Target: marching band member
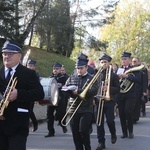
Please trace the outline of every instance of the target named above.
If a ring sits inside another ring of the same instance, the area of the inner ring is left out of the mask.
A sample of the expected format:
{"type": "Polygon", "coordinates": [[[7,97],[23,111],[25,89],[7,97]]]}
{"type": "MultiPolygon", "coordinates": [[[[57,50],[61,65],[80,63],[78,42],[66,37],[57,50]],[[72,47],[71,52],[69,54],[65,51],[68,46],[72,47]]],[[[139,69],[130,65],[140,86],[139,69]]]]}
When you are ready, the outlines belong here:
{"type": "Polygon", "coordinates": [[[55,63],[53,66],[53,70],[51,78],[55,78],[58,84],[59,94],[58,106],[54,106],[48,105],[47,108],[47,127],[49,132],[48,133],[45,137],[48,138],[46,137],[51,137],[55,136],[54,121],[54,120],[59,121],[59,124],[62,128],[64,133],[68,132],[66,127],[61,125],[61,121],[63,117],[66,112],[66,108],[63,92],[61,90],[62,86],[64,85],[66,81],[66,77],[65,76],[61,74],[61,69],[62,65],[58,63],[55,63]]]}
{"type": "MultiPolygon", "coordinates": [[[[33,102],[35,101],[31,102],[30,113],[30,118],[32,122],[33,126],[33,130],[31,131],[35,132],[38,128],[38,122],[35,115],[33,110],[35,102],[33,102]]],[[[36,61],[32,60],[28,60],[27,64],[27,68],[34,70],[36,69],[36,61]]],[[[36,73],[39,79],[39,75],[36,71],[36,73]]]]}
{"type": "Polygon", "coordinates": [[[91,125],[93,109],[93,99],[94,95],[96,95],[98,87],[97,82],[93,83],[86,93],[85,100],[81,99],[78,95],[84,91],[84,89],[90,81],[92,78],[92,76],[87,72],[88,66],[88,60],[87,56],[82,53],[81,54],[79,57],[75,65],[76,69],[76,73],[72,74],[68,79],[66,83],[66,87],[67,86],[73,85],[78,88],[69,91],[70,103],[73,102],[74,102],[73,106],[70,111],[70,116],[73,114],[80,102],[81,102],[81,104],[79,108],[78,108],[71,121],[70,120],[70,125],[76,150],[83,150],[83,149],[87,150],[91,150],[90,137],[89,128],[90,130],[91,125]]]}
{"type": "MultiPolygon", "coordinates": [[[[132,139],[134,138],[133,129],[133,113],[134,107],[136,100],[136,88],[135,84],[133,84],[133,85],[127,92],[123,93],[120,92],[117,96],[117,101],[119,110],[119,114],[121,126],[123,135],[122,134],[121,138],[127,138],[129,136],[130,139],[132,139]]],[[[119,73],[118,76],[123,79],[126,79],[134,83],[138,83],[138,82],[140,83],[141,79],[140,81],[139,73],[138,71],[134,71],[133,74],[119,73]]],[[[123,52],[122,57],[122,69],[123,67],[125,71],[129,69],[131,69],[130,61],[131,53],[125,52],[123,52]]],[[[120,87],[121,89],[123,88],[121,87],[120,87]]]]}
{"type": "MultiPolygon", "coordinates": [[[[63,98],[64,100],[62,104],[65,111],[65,113],[68,105],[68,100],[69,96],[68,98],[68,93],[63,91],[61,91],[63,95],[63,98]]],[[[65,78],[65,82],[69,77],[69,75],[67,74],[65,65],[62,65],[61,69],[61,73],[65,78]]],[[[64,121],[66,122],[66,118],[64,121]]]]}
{"type": "Polygon", "coordinates": [[[66,72],[66,68],[63,64],[61,68],[61,74],[65,76],[66,80],[67,80],[69,76],[68,76],[66,72]]]}
{"type": "MultiPolygon", "coordinates": [[[[110,77],[110,81],[106,81],[106,82],[110,82],[110,87],[107,85],[109,83],[104,83],[103,89],[106,93],[108,89],[109,87],[110,88],[110,98],[109,100],[102,99],[102,100],[104,103],[103,107],[102,105],[100,105],[104,108],[99,108],[98,108],[100,102],[98,98],[96,98],[97,113],[98,113],[98,109],[100,109],[100,113],[101,111],[101,109],[103,110],[102,112],[101,121],[100,125],[97,125],[97,136],[99,145],[97,146],[96,150],[100,150],[105,149],[105,137],[104,120],[104,113],[106,117],[106,120],[109,130],[111,134],[111,140],[112,144],[116,143],[117,138],[116,133],[115,123],[114,119],[115,119],[114,113],[115,99],[115,94],[119,92],[120,87],[119,80],[118,76],[114,73],[113,74],[113,70],[111,70],[110,77]]],[[[100,59],[99,58],[100,62],[100,66],[104,66],[102,67],[104,68],[100,76],[99,81],[100,87],[101,89],[102,83],[103,82],[105,82],[106,78],[107,74],[108,75],[106,70],[109,69],[110,63],[112,59],[111,57],[105,54],[104,53],[100,59]]]]}
{"type": "MultiPolygon", "coordinates": [[[[148,82],[148,75],[146,67],[145,69],[144,69],[140,71],[139,71],[141,82],[141,84],[137,83],[137,87],[139,88],[136,88],[136,102],[134,107],[133,116],[133,123],[135,123],[139,120],[140,116],[141,106],[144,106],[141,108],[145,108],[145,103],[146,103],[148,99],[147,98],[148,82]]],[[[139,58],[135,57],[133,57],[132,60],[132,67],[137,67],[141,65],[141,62],[139,58]]],[[[143,115],[145,112],[144,110],[143,115]]]]}
{"type": "Polygon", "coordinates": [[[0,120],[0,149],[5,150],[26,150],[26,147],[27,137],[29,133],[29,114],[31,102],[34,101],[42,100],[44,97],[44,93],[43,88],[40,83],[35,71],[28,68],[20,64],[22,48],[22,46],[16,42],[12,41],[6,41],[2,49],[3,65],[4,65],[0,71],[0,91],[2,94],[5,90],[7,82],[7,75],[11,76],[12,74],[13,80],[16,76],[17,78],[17,82],[16,86],[14,86],[8,97],[9,104],[5,110],[3,115],[5,118],[4,120],[0,120]]]}

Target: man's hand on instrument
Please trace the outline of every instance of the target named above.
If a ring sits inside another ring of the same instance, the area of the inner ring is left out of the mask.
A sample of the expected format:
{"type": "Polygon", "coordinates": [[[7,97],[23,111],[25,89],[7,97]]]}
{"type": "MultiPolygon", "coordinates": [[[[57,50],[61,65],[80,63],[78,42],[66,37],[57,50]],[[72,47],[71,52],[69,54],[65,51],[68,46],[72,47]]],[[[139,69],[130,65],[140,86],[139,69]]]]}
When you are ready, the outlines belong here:
{"type": "Polygon", "coordinates": [[[61,88],[62,87],[62,83],[58,83],[58,88],[61,88]]]}
{"type": "Polygon", "coordinates": [[[109,86],[105,85],[103,87],[103,91],[106,92],[108,87],[109,86]]]}
{"type": "Polygon", "coordinates": [[[74,93],[72,94],[77,95],[77,89],[71,92],[74,93]]]}
{"type": "Polygon", "coordinates": [[[128,76],[125,72],[124,74],[118,74],[119,78],[128,78],[128,76]]]}
{"type": "Polygon", "coordinates": [[[17,99],[18,92],[17,89],[13,89],[10,94],[9,99],[9,101],[13,101],[17,99]]]}

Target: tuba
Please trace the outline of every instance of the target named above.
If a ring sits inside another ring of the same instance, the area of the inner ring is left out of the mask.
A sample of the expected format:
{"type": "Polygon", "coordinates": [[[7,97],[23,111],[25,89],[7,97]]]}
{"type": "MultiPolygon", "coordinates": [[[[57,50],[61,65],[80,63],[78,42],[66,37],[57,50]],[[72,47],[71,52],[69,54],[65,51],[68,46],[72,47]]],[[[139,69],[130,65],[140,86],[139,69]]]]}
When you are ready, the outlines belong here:
{"type": "MultiPolygon", "coordinates": [[[[135,83],[126,78],[125,79],[121,78],[120,81],[120,91],[121,93],[125,93],[129,91],[132,87],[134,84],[135,83]]],[[[133,74],[133,72],[143,70],[145,69],[145,67],[143,64],[137,67],[132,68],[126,71],[125,73],[128,75],[136,76],[133,74]]]]}

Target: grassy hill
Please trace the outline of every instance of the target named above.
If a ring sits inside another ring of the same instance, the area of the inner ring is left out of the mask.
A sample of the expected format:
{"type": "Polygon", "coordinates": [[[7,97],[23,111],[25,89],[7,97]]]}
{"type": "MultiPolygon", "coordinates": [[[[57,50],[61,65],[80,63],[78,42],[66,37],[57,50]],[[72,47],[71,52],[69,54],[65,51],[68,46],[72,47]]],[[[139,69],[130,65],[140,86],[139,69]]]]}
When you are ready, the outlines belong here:
{"type": "MultiPolygon", "coordinates": [[[[73,72],[75,65],[74,67],[75,63],[75,62],[68,58],[64,56],[53,53],[50,53],[40,49],[32,47],[26,46],[25,47],[23,51],[23,56],[25,55],[28,49],[31,49],[31,53],[30,54],[29,59],[32,59],[36,61],[37,62],[36,66],[36,70],[42,78],[43,77],[47,77],[51,75],[52,73],[52,67],[55,62],[57,62],[66,66],[67,74],[69,75],[73,72]]],[[[0,68],[2,65],[2,58],[0,55],[0,68]]]]}
{"type": "Polygon", "coordinates": [[[37,63],[36,67],[36,71],[38,72],[41,77],[47,77],[51,75],[52,73],[52,67],[55,62],[57,62],[66,66],[67,74],[70,75],[74,69],[75,62],[68,58],[64,56],[53,53],[50,53],[40,49],[32,47],[25,46],[25,51],[24,49],[23,55],[28,51],[26,50],[31,49],[31,53],[30,54],[29,59],[32,59],[36,61],[37,63]]]}

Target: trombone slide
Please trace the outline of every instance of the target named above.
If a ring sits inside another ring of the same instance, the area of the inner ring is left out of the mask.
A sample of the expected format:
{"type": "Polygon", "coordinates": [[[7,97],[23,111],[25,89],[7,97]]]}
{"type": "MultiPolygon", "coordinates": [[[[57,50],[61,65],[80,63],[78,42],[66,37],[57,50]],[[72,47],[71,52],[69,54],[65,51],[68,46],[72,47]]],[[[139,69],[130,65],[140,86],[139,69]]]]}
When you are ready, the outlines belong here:
{"type": "Polygon", "coordinates": [[[97,115],[96,122],[97,126],[100,126],[101,124],[102,115],[103,111],[104,100],[102,98],[103,98],[102,93],[103,95],[103,90],[104,82],[103,80],[101,85],[100,92],[99,98],[100,96],[99,100],[98,98],[99,101],[97,109],[97,115]]]}
{"type": "Polygon", "coordinates": [[[110,100],[110,84],[111,74],[112,66],[110,65],[108,69],[106,71],[105,81],[102,81],[100,91],[100,95],[96,96],[99,100],[98,108],[96,109],[98,109],[97,112],[97,116],[96,123],[98,127],[99,125],[100,127],[102,118],[103,112],[104,102],[105,100],[108,101],[110,100]],[[102,91],[105,89],[103,89],[105,85],[107,85],[107,89],[106,91],[102,91]]]}

